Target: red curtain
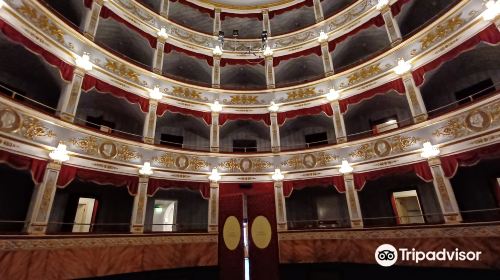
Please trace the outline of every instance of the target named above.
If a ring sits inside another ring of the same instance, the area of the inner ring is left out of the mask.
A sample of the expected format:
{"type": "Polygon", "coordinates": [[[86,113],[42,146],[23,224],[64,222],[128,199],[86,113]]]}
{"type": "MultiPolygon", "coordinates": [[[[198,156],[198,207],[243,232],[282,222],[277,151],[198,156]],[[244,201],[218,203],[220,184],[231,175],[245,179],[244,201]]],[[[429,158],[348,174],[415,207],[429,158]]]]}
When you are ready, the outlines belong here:
{"type": "Polygon", "coordinates": [[[227,65],[260,65],[264,66],[265,64],[265,59],[234,59],[222,58],[220,62],[220,66],[223,67],[227,65]]]}
{"type": "Polygon", "coordinates": [[[318,47],[315,47],[298,52],[292,53],[287,55],[275,57],[273,59],[273,66],[276,67],[283,61],[310,55],[310,54],[314,54],[318,56],[322,56],[322,51],[320,46],[316,46],[318,47]]]}
{"type": "Polygon", "coordinates": [[[400,0],[391,5],[391,10],[393,17],[397,16],[401,11],[403,6],[413,0],[400,0]]]}
{"type": "Polygon", "coordinates": [[[461,54],[473,48],[481,42],[486,42],[490,44],[496,44],[500,42],[500,32],[493,23],[492,25],[486,28],[463,43],[444,54],[438,58],[414,70],[412,74],[414,79],[417,86],[423,85],[425,79],[424,75],[429,72],[439,67],[444,63],[453,59],[457,57],[461,54]]]}
{"type": "Polygon", "coordinates": [[[185,0],[168,0],[171,2],[178,2],[181,4],[186,5],[193,8],[198,10],[199,11],[203,13],[207,13],[213,18],[215,14],[214,10],[213,10],[199,6],[195,4],[185,0]]]}
{"type": "Polygon", "coordinates": [[[220,17],[221,20],[225,20],[226,17],[241,18],[255,18],[261,21],[263,20],[263,16],[262,13],[245,13],[241,14],[235,13],[221,12],[220,17]]]}
{"type": "Polygon", "coordinates": [[[285,112],[280,112],[277,114],[278,124],[281,125],[287,120],[285,119],[291,119],[299,116],[308,115],[316,115],[322,113],[323,111],[326,115],[331,116],[333,115],[333,110],[330,104],[328,102],[327,104],[323,104],[319,106],[308,108],[293,110],[285,112]]]}
{"type": "Polygon", "coordinates": [[[489,159],[500,158],[500,143],[457,154],[446,156],[440,157],[442,166],[444,173],[447,178],[451,178],[455,176],[459,166],[469,166],[477,164],[480,160],[485,159],[489,159]]]}
{"type": "Polygon", "coordinates": [[[152,48],[155,49],[157,44],[157,38],[154,36],[144,31],[133,24],[122,18],[118,15],[105,6],[103,6],[101,10],[100,16],[106,19],[111,17],[113,19],[120,23],[124,24],[124,25],[138,33],[146,39],[148,40],[152,48]]]}
{"type": "Polygon", "coordinates": [[[57,183],[57,186],[61,188],[65,188],[76,178],[86,182],[92,182],[101,185],[112,185],[120,187],[122,186],[126,186],[131,194],[136,195],[138,190],[139,176],[134,176],[110,173],[100,171],[84,169],[72,166],[63,165],[60,172],[57,183]]]}
{"type": "Polygon", "coordinates": [[[270,114],[268,113],[266,114],[219,114],[219,125],[224,125],[227,121],[236,120],[248,120],[263,121],[266,125],[270,126],[271,124],[270,114]]]}
{"type": "Polygon", "coordinates": [[[89,8],[91,8],[93,1],[94,0],[84,0],[84,5],[89,8]]]}
{"type": "Polygon", "coordinates": [[[352,36],[365,29],[367,29],[374,25],[378,27],[383,26],[385,23],[383,18],[380,14],[371,19],[347,33],[329,42],[329,51],[332,52],[335,48],[336,46],[348,38],[352,36]]]}
{"type": "Polygon", "coordinates": [[[306,6],[310,7],[314,5],[314,4],[313,0],[305,0],[305,1],[298,3],[282,9],[270,11],[269,13],[269,17],[270,19],[277,15],[279,15],[292,10],[294,9],[303,8],[301,7],[306,6]]]}
{"type": "Polygon", "coordinates": [[[172,105],[162,103],[158,103],[157,112],[157,116],[161,116],[167,111],[169,111],[175,113],[179,113],[184,115],[188,115],[203,119],[208,125],[211,125],[212,121],[211,112],[205,112],[188,109],[183,108],[174,106],[172,105]]]}
{"type": "Polygon", "coordinates": [[[367,182],[365,181],[372,181],[388,175],[398,174],[402,174],[414,172],[421,179],[426,182],[431,182],[433,179],[432,173],[427,161],[419,162],[407,165],[399,166],[383,169],[366,172],[360,173],[354,173],[354,182],[356,189],[361,190],[367,182]]]}
{"type": "Polygon", "coordinates": [[[203,197],[203,198],[208,199],[210,196],[210,183],[200,182],[174,181],[163,179],[151,178],[149,179],[147,195],[154,196],[156,192],[160,189],[182,188],[186,188],[192,190],[199,191],[203,197]]]}
{"type": "Polygon", "coordinates": [[[190,51],[186,49],[181,48],[167,43],[164,47],[164,52],[168,54],[169,53],[173,51],[174,51],[186,54],[186,55],[200,59],[203,59],[207,61],[207,63],[211,66],[213,66],[213,57],[202,54],[195,52],[190,51]]]}
{"type": "Polygon", "coordinates": [[[21,170],[30,170],[32,176],[32,180],[37,184],[43,182],[43,179],[47,165],[47,161],[28,157],[11,153],[0,149],[0,163],[4,163],[16,169],[21,170]]]}
{"type": "Polygon", "coordinates": [[[248,185],[243,183],[219,183],[219,192],[221,196],[225,195],[240,194],[253,195],[267,193],[271,191],[274,192],[274,184],[271,182],[262,182],[258,183],[249,183],[250,187],[242,187],[242,185],[248,185]]]}
{"type": "Polygon", "coordinates": [[[240,225],[240,229],[243,231],[242,227],[243,223],[243,198],[242,194],[234,194],[230,195],[222,195],[219,199],[219,240],[218,244],[219,250],[218,249],[219,279],[222,280],[244,280],[244,256],[245,256],[243,244],[243,232],[241,232],[240,241],[235,250],[229,250],[224,242],[223,231],[225,223],[228,217],[233,216],[237,219],[240,225]]]}
{"type": "Polygon", "coordinates": [[[343,176],[333,176],[331,177],[317,178],[300,180],[286,181],[283,182],[283,187],[284,197],[288,197],[292,194],[293,190],[298,190],[303,189],[307,187],[329,187],[333,185],[337,191],[341,193],[345,192],[345,185],[344,181],[343,176]]]}
{"type": "Polygon", "coordinates": [[[102,81],[94,77],[87,74],[83,79],[82,88],[86,93],[94,87],[98,92],[105,93],[109,93],[119,98],[125,99],[129,102],[134,104],[138,104],[143,112],[149,112],[149,99],[147,99],[138,95],[131,93],[102,81]]]}
{"type": "Polygon", "coordinates": [[[361,102],[367,99],[371,99],[377,95],[384,94],[392,90],[394,90],[400,94],[405,95],[405,88],[402,79],[398,79],[393,81],[392,81],[385,84],[364,92],[359,94],[357,94],[347,98],[339,100],[339,104],[341,113],[345,113],[348,109],[348,105],[353,105],[361,102]]]}
{"type": "Polygon", "coordinates": [[[45,61],[53,66],[58,68],[60,72],[62,78],[67,81],[72,81],[73,75],[74,67],[60,59],[58,57],[44,49],[37,44],[33,42],[8,24],[2,20],[0,20],[0,28],[3,33],[10,39],[22,45],[26,48],[44,58],[45,61]]]}

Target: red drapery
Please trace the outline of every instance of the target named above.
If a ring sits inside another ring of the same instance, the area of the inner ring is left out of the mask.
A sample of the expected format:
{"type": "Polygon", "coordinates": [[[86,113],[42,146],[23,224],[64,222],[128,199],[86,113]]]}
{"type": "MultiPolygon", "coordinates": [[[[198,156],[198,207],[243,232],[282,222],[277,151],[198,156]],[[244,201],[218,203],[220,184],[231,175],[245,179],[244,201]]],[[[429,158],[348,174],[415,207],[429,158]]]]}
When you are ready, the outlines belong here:
{"type": "Polygon", "coordinates": [[[226,245],[223,234],[226,221],[231,216],[235,217],[239,222],[240,230],[243,226],[243,196],[240,194],[234,194],[230,195],[221,195],[219,199],[219,240],[218,244],[219,250],[218,249],[219,279],[222,280],[244,280],[244,258],[245,256],[243,244],[243,232],[241,231],[239,243],[234,250],[229,250],[226,245]]]}
{"type": "Polygon", "coordinates": [[[500,144],[495,144],[493,145],[487,146],[473,150],[457,154],[446,156],[440,157],[441,161],[442,168],[444,173],[447,178],[451,178],[455,176],[459,166],[469,166],[477,164],[481,159],[487,159],[500,158],[500,144]]]}
{"type": "Polygon", "coordinates": [[[371,181],[376,180],[387,175],[398,174],[402,174],[414,172],[419,178],[426,182],[431,182],[433,179],[432,173],[427,161],[419,162],[407,165],[399,166],[383,169],[366,172],[360,173],[354,173],[354,180],[355,188],[359,190],[363,188],[367,181],[371,181]]]}
{"type": "Polygon", "coordinates": [[[270,114],[219,114],[219,125],[224,125],[227,121],[236,120],[248,120],[263,121],[266,125],[270,126],[271,123],[270,114]]]}
{"type": "Polygon", "coordinates": [[[82,89],[86,92],[94,88],[98,91],[104,93],[109,93],[119,98],[125,99],[129,102],[134,104],[138,104],[143,112],[149,112],[149,99],[136,95],[114,86],[106,83],[94,77],[89,75],[85,75],[82,85],[82,89]]]}
{"type": "Polygon", "coordinates": [[[112,185],[120,187],[122,186],[126,186],[131,194],[136,195],[138,189],[139,177],[119,174],[110,173],[93,170],[79,168],[73,166],[63,165],[60,172],[57,183],[57,187],[63,188],[67,187],[75,178],[79,178],[80,180],[88,182],[92,182],[101,185],[112,185]]]}
{"type": "Polygon", "coordinates": [[[284,61],[308,55],[313,54],[320,56],[322,55],[322,51],[320,46],[318,46],[312,48],[286,55],[282,56],[274,57],[273,60],[273,66],[275,67],[279,65],[282,61],[284,61]]]}
{"type": "Polygon", "coordinates": [[[227,65],[260,65],[264,66],[265,64],[265,59],[234,59],[222,58],[220,62],[220,66],[223,67],[227,65]]]}
{"type": "Polygon", "coordinates": [[[100,15],[101,17],[106,19],[111,17],[113,19],[125,25],[129,28],[133,30],[138,33],[146,39],[148,40],[152,48],[156,48],[157,41],[156,37],[146,32],[122,18],[118,15],[116,14],[108,8],[104,6],[103,6],[101,10],[100,15]]]}
{"type": "Polygon", "coordinates": [[[393,81],[392,81],[385,84],[364,92],[363,93],[357,94],[347,98],[339,100],[339,105],[341,113],[345,113],[348,109],[348,105],[353,105],[361,102],[367,99],[370,99],[377,95],[384,94],[394,89],[398,94],[405,94],[405,88],[402,79],[398,79],[393,81]]]}
{"type": "Polygon", "coordinates": [[[179,113],[184,115],[188,115],[203,119],[208,125],[211,125],[212,121],[211,112],[205,112],[188,109],[183,108],[174,106],[172,105],[162,103],[158,103],[157,112],[157,116],[161,116],[167,111],[169,111],[175,113],[179,113]]]}
{"type": "Polygon", "coordinates": [[[383,26],[385,23],[383,17],[380,15],[378,15],[359,26],[347,33],[337,38],[336,38],[328,43],[329,49],[330,52],[334,50],[336,46],[348,38],[352,36],[365,29],[367,29],[374,25],[378,27],[383,26]]]}
{"type": "Polygon", "coordinates": [[[333,176],[331,177],[317,178],[300,180],[286,181],[283,182],[283,192],[285,197],[289,197],[292,194],[293,190],[298,190],[303,189],[307,187],[328,187],[333,186],[337,191],[341,193],[345,192],[345,185],[344,181],[343,176],[333,176]]]}
{"type": "Polygon", "coordinates": [[[303,2],[301,2],[290,6],[282,9],[270,11],[269,13],[269,17],[270,19],[277,15],[279,15],[292,10],[294,9],[303,8],[301,7],[306,6],[310,7],[314,5],[314,4],[313,0],[306,0],[303,2]]]}
{"type": "Polygon", "coordinates": [[[182,188],[186,188],[192,190],[199,191],[204,199],[208,199],[210,196],[210,183],[200,182],[174,181],[163,179],[154,178],[150,178],[149,181],[147,194],[150,196],[154,196],[156,192],[160,189],[182,188]]]}
{"type": "Polygon", "coordinates": [[[463,53],[473,48],[481,42],[486,42],[492,44],[496,44],[500,42],[500,32],[493,23],[492,25],[486,28],[463,43],[444,54],[438,58],[416,69],[412,72],[414,80],[416,85],[419,86],[423,84],[425,79],[424,75],[429,72],[439,67],[444,63],[453,59],[457,57],[463,53]]]}
{"type": "Polygon", "coordinates": [[[260,182],[256,183],[248,183],[252,187],[245,188],[240,187],[248,184],[240,183],[219,183],[219,192],[221,196],[225,195],[240,194],[240,193],[248,195],[253,195],[266,193],[270,192],[274,192],[274,183],[270,182],[260,182]]]}
{"type": "Polygon", "coordinates": [[[207,13],[213,18],[215,14],[214,10],[213,10],[199,6],[195,4],[185,0],[169,0],[172,2],[178,2],[181,4],[186,5],[193,8],[198,10],[199,11],[203,13],[207,13]]]}
{"type": "Polygon", "coordinates": [[[213,66],[213,57],[198,53],[190,51],[186,49],[181,48],[170,44],[165,44],[164,48],[164,52],[168,54],[169,53],[173,51],[174,51],[186,54],[186,55],[194,57],[199,59],[203,59],[207,61],[207,63],[211,66],[213,66]]]}
{"type": "Polygon", "coordinates": [[[285,112],[279,112],[277,115],[278,124],[281,125],[288,119],[294,118],[299,116],[308,115],[315,115],[324,112],[326,115],[331,116],[333,115],[333,110],[330,104],[328,103],[317,106],[309,108],[298,109],[285,112]]]}
{"type": "Polygon", "coordinates": [[[413,0],[400,0],[391,5],[391,10],[392,14],[394,17],[398,15],[401,11],[403,6],[413,0]]]}
{"type": "Polygon", "coordinates": [[[255,18],[261,21],[263,20],[263,16],[262,13],[245,13],[241,14],[235,13],[221,12],[220,17],[221,20],[225,20],[226,17],[241,18],[255,18]]]}
{"type": "Polygon", "coordinates": [[[7,23],[0,19],[0,28],[3,33],[10,39],[22,45],[26,48],[44,58],[45,61],[53,66],[58,68],[60,72],[62,78],[67,81],[71,81],[73,76],[74,67],[60,59],[58,57],[44,49],[23,35],[14,28],[7,23]]]}
{"type": "Polygon", "coordinates": [[[37,184],[42,183],[43,179],[47,165],[47,161],[28,157],[11,153],[0,149],[0,163],[4,163],[16,169],[23,170],[30,170],[32,176],[32,180],[37,184]]]}

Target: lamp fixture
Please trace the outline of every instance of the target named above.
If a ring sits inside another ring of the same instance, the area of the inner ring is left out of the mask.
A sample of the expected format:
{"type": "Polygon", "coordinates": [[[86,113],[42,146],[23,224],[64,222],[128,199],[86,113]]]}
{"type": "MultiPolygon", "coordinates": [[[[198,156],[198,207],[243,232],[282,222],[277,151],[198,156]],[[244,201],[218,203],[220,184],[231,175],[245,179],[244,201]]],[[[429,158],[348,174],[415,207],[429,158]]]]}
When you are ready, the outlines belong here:
{"type": "Polygon", "coordinates": [[[383,9],[387,6],[389,5],[389,0],[378,0],[378,2],[376,6],[376,9],[379,11],[383,9]]]}
{"type": "Polygon", "coordinates": [[[328,35],[323,31],[321,31],[318,38],[318,42],[321,43],[328,41],[328,35]]]}
{"type": "Polygon", "coordinates": [[[279,105],[277,104],[273,101],[271,101],[270,106],[268,108],[269,111],[272,112],[277,112],[279,109],[279,105]]]}
{"type": "Polygon", "coordinates": [[[217,45],[217,47],[216,45],[212,51],[213,55],[217,56],[221,56],[223,53],[223,51],[220,46],[217,45]]]}
{"type": "Polygon", "coordinates": [[[331,88],[328,93],[327,92],[326,99],[329,101],[334,101],[339,99],[340,97],[340,93],[336,90],[334,89],[336,88],[331,88]]]}
{"type": "Polygon", "coordinates": [[[500,0],[490,0],[485,3],[486,9],[482,14],[482,18],[486,21],[489,21],[493,20],[500,15],[500,0]]]}
{"type": "Polygon", "coordinates": [[[341,167],[339,168],[339,172],[343,174],[352,173],[353,169],[353,167],[349,164],[347,160],[342,160],[341,167]]]}
{"type": "Polygon", "coordinates": [[[5,4],[4,0],[0,0],[0,8],[2,8],[5,4]]]}
{"type": "Polygon", "coordinates": [[[53,160],[57,162],[61,162],[61,163],[69,160],[69,156],[68,154],[67,147],[65,144],[59,143],[56,149],[49,153],[49,157],[53,160]]]}
{"type": "Polygon", "coordinates": [[[263,52],[263,54],[265,57],[272,56],[273,54],[273,50],[268,46],[266,46],[263,52]]]}
{"type": "Polygon", "coordinates": [[[421,157],[428,159],[433,158],[439,155],[440,153],[440,151],[438,147],[434,145],[430,144],[432,143],[428,141],[424,143],[423,144],[423,149],[422,147],[421,157]]]}
{"type": "Polygon", "coordinates": [[[158,37],[160,37],[165,40],[168,39],[169,36],[167,32],[165,27],[162,27],[157,33],[158,37]]]}
{"type": "Polygon", "coordinates": [[[155,86],[152,90],[149,91],[149,95],[151,99],[157,100],[161,100],[163,96],[162,92],[160,90],[159,86],[155,86]]]}
{"type": "Polygon", "coordinates": [[[221,179],[221,175],[218,172],[217,168],[213,168],[210,175],[208,176],[210,177],[208,177],[211,182],[215,182],[215,183],[219,181],[221,179]]]}
{"type": "Polygon", "coordinates": [[[140,175],[144,175],[148,176],[153,174],[153,171],[151,167],[150,162],[144,162],[143,166],[139,169],[139,173],[140,175]]]}
{"type": "Polygon", "coordinates": [[[412,67],[411,63],[406,61],[402,58],[401,57],[398,61],[398,65],[395,67],[394,68],[394,72],[398,75],[402,75],[408,73],[412,68],[412,67]]]}
{"type": "Polygon", "coordinates": [[[275,169],[275,170],[272,176],[273,181],[278,182],[278,181],[282,181],[284,179],[284,175],[282,174],[280,169],[275,169]]]}
{"type": "Polygon", "coordinates": [[[90,57],[88,53],[84,52],[82,56],[78,56],[75,60],[76,65],[77,67],[86,71],[88,71],[92,70],[93,66],[93,65],[90,61],[90,57]]]}
{"type": "Polygon", "coordinates": [[[216,112],[217,113],[222,111],[222,105],[218,102],[220,101],[215,100],[214,103],[210,104],[210,108],[212,112],[216,112]]]}

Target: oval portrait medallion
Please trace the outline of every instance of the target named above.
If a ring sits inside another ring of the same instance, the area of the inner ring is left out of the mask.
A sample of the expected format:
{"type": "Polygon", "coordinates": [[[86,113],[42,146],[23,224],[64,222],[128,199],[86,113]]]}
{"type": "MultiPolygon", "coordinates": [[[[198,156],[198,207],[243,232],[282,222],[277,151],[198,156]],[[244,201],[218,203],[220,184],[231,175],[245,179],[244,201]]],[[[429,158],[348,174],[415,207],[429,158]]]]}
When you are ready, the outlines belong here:
{"type": "Polygon", "coordinates": [[[390,153],[392,149],[390,143],[385,140],[379,140],[374,144],[373,149],[375,154],[379,157],[384,157],[390,154],[390,153]]]}
{"type": "Polygon", "coordinates": [[[241,236],[241,231],[240,224],[238,220],[235,216],[229,216],[226,220],[224,224],[223,231],[223,239],[226,246],[230,251],[235,250],[238,246],[240,242],[241,236]]]}
{"type": "Polygon", "coordinates": [[[315,167],[317,162],[316,157],[312,154],[307,154],[305,155],[304,155],[302,163],[307,168],[313,168],[315,167]]]}
{"type": "Polygon", "coordinates": [[[14,132],[18,130],[21,126],[21,119],[18,113],[13,110],[9,108],[5,108],[0,110],[0,131],[7,132],[14,132]]]}
{"type": "Polygon", "coordinates": [[[252,164],[253,165],[251,160],[247,158],[245,158],[240,161],[240,170],[245,173],[250,172],[252,168],[252,164]]]}
{"type": "Polygon", "coordinates": [[[477,132],[485,129],[489,127],[491,123],[491,117],[485,112],[481,110],[477,110],[477,111],[470,112],[466,117],[465,122],[466,126],[469,130],[477,132]]]}
{"type": "Polygon", "coordinates": [[[178,156],[175,161],[175,164],[178,169],[182,170],[186,169],[189,165],[189,160],[186,156],[182,155],[180,156],[178,156]]]}
{"type": "Polygon", "coordinates": [[[102,157],[106,159],[110,159],[114,158],[117,154],[117,149],[115,144],[111,142],[103,142],[99,147],[99,152],[102,157]]]}

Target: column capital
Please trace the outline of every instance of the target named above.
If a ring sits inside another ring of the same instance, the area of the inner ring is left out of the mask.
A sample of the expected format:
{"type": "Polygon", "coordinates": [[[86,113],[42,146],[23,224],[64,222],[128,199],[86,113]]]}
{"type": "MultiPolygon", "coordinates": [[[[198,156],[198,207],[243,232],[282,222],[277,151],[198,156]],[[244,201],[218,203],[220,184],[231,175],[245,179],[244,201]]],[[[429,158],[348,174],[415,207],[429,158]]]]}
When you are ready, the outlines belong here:
{"type": "Polygon", "coordinates": [[[52,160],[50,160],[47,166],[47,169],[50,169],[59,171],[62,167],[62,163],[52,160]]]}
{"type": "Polygon", "coordinates": [[[219,187],[219,183],[217,182],[210,181],[210,188],[217,188],[218,190],[219,187]]]}

